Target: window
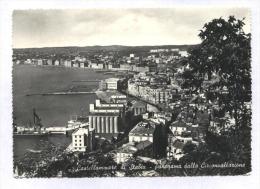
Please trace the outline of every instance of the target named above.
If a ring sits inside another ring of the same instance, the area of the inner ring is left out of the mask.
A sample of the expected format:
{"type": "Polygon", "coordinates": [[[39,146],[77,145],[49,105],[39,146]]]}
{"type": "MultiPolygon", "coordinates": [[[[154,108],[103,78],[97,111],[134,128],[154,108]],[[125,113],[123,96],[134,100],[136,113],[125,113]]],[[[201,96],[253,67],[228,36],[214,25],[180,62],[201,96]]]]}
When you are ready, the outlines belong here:
{"type": "Polygon", "coordinates": [[[77,140],[74,141],[77,142],[77,140]]]}

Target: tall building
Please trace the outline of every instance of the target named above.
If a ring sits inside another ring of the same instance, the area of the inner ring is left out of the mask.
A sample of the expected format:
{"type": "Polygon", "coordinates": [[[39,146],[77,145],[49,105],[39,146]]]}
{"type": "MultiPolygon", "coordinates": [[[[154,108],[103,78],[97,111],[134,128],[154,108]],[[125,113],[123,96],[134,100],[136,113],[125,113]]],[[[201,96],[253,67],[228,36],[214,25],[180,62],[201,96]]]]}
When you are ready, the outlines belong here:
{"type": "Polygon", "coordinates": [[[94,145],[95,133],[94,129],[89,127],[90,128],[80,128],[72,133],[72,150],[75,151],[84,152],[88,150],[90,151],[93,150],[94,145]]]}
{"type": "Polygon", "coordinates": [[[89,117],[89,121],[90,127],[95,129],[96,133],[102,134],[103,133],[109,133],[116,134],[123,130],[123,124],[125,113],[125,109],[124,104],[108,103],[101,103],[100,100],[96,100],[95,104],[90,104],[89,117]]]}

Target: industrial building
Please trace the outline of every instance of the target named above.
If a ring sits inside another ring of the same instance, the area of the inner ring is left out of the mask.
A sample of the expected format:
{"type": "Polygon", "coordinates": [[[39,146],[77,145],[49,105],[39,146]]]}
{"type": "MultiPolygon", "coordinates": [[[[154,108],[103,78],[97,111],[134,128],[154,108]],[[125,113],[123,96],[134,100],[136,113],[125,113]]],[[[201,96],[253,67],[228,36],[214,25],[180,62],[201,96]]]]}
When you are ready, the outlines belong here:
{"type": "Polygon", "coordinates": [[[96,133],[109,133],[116,134],[120,132],[122,130],[124,117],[125,115],[125,108],[124,104],[108,103],[101,103],[100,100],[96,100],[95,104],[90,104],[89,121],[90,127],[95,129],[96,133]]]}

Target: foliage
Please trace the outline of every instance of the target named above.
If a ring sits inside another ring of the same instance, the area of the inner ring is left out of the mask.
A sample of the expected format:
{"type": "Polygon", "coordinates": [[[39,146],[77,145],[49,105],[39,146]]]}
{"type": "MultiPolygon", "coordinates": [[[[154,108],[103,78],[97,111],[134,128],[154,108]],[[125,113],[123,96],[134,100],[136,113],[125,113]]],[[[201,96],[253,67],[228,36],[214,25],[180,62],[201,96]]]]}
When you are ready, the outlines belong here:
{"type": "Polygon", "coordinates": [[[251,69],[250,60],[251,55],[250,38],[251,40],[250,34],[245,34],[243,30],[244,22],[232,16],[231,15],[227,21],[221,18],[212,20],[211,22],[205,24],[202,30],[200,31],[199,36],[202,40],[201,44],[191,51],[191,54],[185,64],[190,68],[183,73],[183,77],[187,80],[183,83],[183,87],[194,87],[199,90],[216,91],[220,91],[215,96],[220,104],[225,104],[225,110],[230,112],[231,115],[236,119],[236,123],[239,123],[240,119],[240,113],[245,107],[245,102],[249,102],[251,99],[251,77],[250,73],[251,69]],[[208,79],[210,81],[214,80],[208,89],[203,88],[203,82],[208,79]],[[228,93],[221,94],[226,87],[228,93]]]}
{"type": "MultiPolygon", "coordinates": [[[[218,135],[208,132],[205,139],[206,143],[201,150],[196,149],[184,156],[183,160],[195,160],[203,156],[209,162],[230,161],[246,163],[246,168],[238,171],[227,169],[218,170],[220,174],[230,174],[245,173],[251,171],[251,109],[250,105],[251,99],[251,77],[250,73],[251,69],[250,61],[251,55],[251,49],[250,44],[251,38],[250,34],[245,34],[243,30],[244,23],[243,20],[236,19],[233,15],[226,20],[222,18],[212,20],[211,22],[205,24],[199,35],[202,41],[202,43],[191,50],[190,55],[184,62],[185,70],[182,76],[185,80],[181,87],[191,89],[191,92],[205,93],[207,100],[214,101],[219,104],[220,109],[213,112],[215,117],[223,117],[227,111],[235,121],[235,126],[224,130],[218,135]]],[[[205,170],[197,172],[203,175],[205,170]]]]}

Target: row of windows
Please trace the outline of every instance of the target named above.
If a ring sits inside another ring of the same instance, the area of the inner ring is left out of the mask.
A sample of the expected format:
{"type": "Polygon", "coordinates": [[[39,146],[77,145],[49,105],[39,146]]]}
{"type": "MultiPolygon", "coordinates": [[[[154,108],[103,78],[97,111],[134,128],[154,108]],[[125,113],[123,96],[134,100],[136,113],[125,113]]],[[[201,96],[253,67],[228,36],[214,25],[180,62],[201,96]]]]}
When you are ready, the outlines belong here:
{"type": "Polygon", "coordinates": [[[77,136],[80,138],[81,138],[81,135],[77,135],[75,135],[75,138],[77,138],[77,136]]]}
{"type": "Polygon", "coordinates": [[[75,150],[80,150],[85,148],[80,147],[76,148],[78,147],[75,147],[75,150]]]}
{"type": "MultiPolygon", "coordinates": [[[[74,141],[77,142],[77,140],[74,141]]],[[[78,141],[81,142],[81,140],[78,141]]]]}
{"type": "MultiPolygon", "coordinates": [[[[82,146],[81,142],[79,145],[80,146],[82,146]]],[[[75,143],[75,146],[77,146],[77,143],[75,143]]]]}

